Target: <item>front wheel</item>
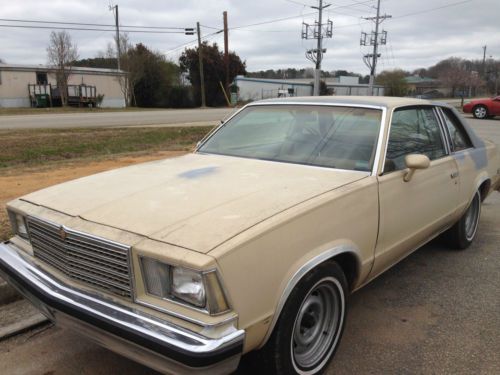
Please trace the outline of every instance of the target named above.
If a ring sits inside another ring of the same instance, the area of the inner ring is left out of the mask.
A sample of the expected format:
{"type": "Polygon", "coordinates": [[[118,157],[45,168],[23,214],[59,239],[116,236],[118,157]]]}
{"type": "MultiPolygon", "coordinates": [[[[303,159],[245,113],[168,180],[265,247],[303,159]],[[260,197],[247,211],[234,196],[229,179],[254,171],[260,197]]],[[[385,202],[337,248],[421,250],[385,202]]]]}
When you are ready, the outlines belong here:
{"type": "Polygon", "coordinates": [[[482,105],[477,105],[479,106],[474,107],[473,112],[473,116],[477,119],[486,119],[488,116],[488,111],[486,107],[482,105]]]}
{"type": "Polygon", "coordinates": [[[449,245],[458,249],[465,249],[470,246],[474,239],[476,234],[481,212],[481,196],[479,191],[476,192],[468,208],[458,222],[451,228],[450,228],[446,234],[449,245]]]}
{"type": "Polygon", "coordinates": [[[347,281],[342,269],[336,262],[326,262],[309,272],[299,283],[291,294],[283,309],[273,333],[263,350],[267,371],[278,374],[317,374],[322,372],[333,357],[339,343],[344,328],[346,311],[347,281]]]}

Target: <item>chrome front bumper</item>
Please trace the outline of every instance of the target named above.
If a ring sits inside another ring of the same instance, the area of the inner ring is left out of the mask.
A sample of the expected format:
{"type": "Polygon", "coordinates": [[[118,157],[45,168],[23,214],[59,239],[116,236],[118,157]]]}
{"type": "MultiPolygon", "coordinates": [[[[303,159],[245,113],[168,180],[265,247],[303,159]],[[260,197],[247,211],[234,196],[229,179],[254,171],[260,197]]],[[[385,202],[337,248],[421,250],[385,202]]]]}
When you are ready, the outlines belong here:
{"type": "Polygon", "coordinates": [[[101,345],[143,364],[162,372],[179,374],[186,373],[220,374],[233,372],[237,367],[243,350],[244,330],[235,330],[218,339],[207,338],[165,321],[128,307],[120,306],[105,300],[97,294],[91,295],[71,287],[58,280],[43,270],[30,260],[30,256],[25,254],[12,243],[0,243],[0,276],[11,284],[51,320],[63,326],[73,329],[95,341],[101,345]]]}

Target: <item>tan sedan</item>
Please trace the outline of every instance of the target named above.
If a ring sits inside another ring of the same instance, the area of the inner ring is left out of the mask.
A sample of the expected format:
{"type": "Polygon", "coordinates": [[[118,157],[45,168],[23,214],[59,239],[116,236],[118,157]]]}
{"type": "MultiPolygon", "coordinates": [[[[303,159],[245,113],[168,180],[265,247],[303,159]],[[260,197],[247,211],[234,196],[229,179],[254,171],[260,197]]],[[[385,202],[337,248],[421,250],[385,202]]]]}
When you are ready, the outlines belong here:
{"type": "Polygon", "coordinates": [[[15,237],[0,245],[0,273],[52,320],[75,329],[107,347],[158,370],[175,373],[228,373],[236,369],[242,354],[259,349],[265,372],[289,374],[314,374],[322,372],[333,357],[344,328],[348,295],[436,236],[443,234],[452,248],[466,249],[475,238],[482,202],[491,191],[500,189],[500,159],[495,146],[478,138],[453,108],[422,100],[374,97],[281,98],[247,105],[200,142],[194,154],[119,169],[61,184],[14,200],[7,205],[15,237]]]}

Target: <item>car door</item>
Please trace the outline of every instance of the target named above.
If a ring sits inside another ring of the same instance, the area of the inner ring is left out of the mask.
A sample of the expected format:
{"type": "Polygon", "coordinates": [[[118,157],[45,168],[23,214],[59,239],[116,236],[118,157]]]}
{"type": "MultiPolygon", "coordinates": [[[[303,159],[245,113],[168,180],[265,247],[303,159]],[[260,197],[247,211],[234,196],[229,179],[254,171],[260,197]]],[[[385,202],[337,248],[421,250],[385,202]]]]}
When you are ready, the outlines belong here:
{"type": "Polygon", "coordinates": [[[448,135],[449,147],[451,154],[454,158],[457,164],[459,175],[459,197],[457,205],[457,213],[460,215],[469,203],[477,188],[475,184],[478,171],[477,159],[470,156],[475,152],[471,141],[459,118],[455,115],[451,109],[442,106],[438,111],[442,118],[448,135]]]}
{"type": "Polygon", "coordinates": [[[415,106],[395,109],[393,113],[386,150],[386,155],[383,173],[378,177],[379,189],[379,235],[376,247],[376,256],[373,272],[377,274],[383,271],[428,240],[454,219],[459,193],[457,164],[449,154],[443,131],[438,119],[436,110],[431,106],[415,106]],[[417,170],[409,182],[403,180],[408,170],[405,164],[405,156],[410,154],[424,154],[430,158],[430,166],[426,169],[417,170]]]}
{"type": "Polygon", "coordinates": [[[491,110],[490,114],[493,115],[500,115],[500,96],[497,96],[491,100],[491,110]]]}

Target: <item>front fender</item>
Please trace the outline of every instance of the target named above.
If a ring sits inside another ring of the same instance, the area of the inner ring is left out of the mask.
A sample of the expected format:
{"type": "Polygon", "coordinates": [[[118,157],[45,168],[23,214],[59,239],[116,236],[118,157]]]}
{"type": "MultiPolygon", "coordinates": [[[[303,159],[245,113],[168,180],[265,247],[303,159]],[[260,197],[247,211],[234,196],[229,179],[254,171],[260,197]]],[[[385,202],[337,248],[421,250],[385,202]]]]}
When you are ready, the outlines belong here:
{"type": "MultiPolygon", "coordinates": [[[[296,262],[291,269],[281,286],[280,291],[281,296],[276,305],[272,319],[267,332],[259,348],[263,347],[267,342],[272,333],[281,313],[283,308],[291,293],[305,275],[319,265],[342,254],[351,254],[356,260],[357,277],[359,278],[360,274],[359,270],[362,268],[361,255],[358,248],[351,242],[346,242],[342,244],[338,244],[333,247],[326,250],[310,252],[296,262]]],[[[353,282],[356,284],[357,280],[353,282]]]]}

